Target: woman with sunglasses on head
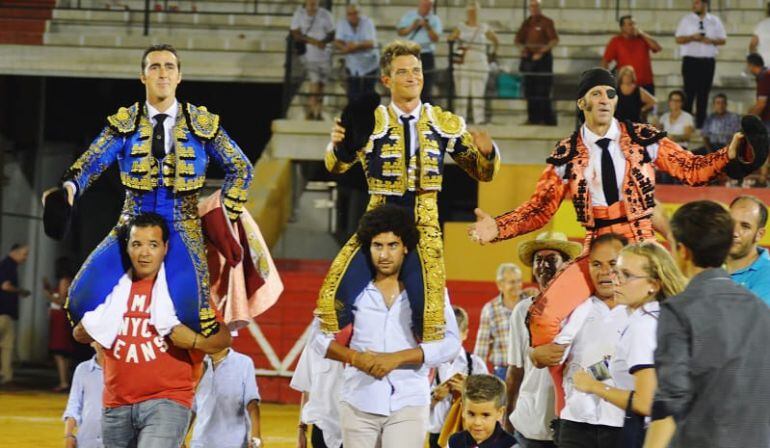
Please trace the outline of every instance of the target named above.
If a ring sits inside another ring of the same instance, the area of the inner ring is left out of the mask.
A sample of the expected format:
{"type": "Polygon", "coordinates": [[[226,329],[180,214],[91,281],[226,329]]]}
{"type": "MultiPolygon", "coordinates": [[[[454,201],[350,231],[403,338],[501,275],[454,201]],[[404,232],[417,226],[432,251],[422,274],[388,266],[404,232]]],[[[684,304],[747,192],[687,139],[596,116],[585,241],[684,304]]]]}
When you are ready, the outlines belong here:
{"type": "Polygon", "coordinates": [[[574,387],[581,391],[593,394],[626,411],[626,417],[620,446],[624,448],[642,448],[645,431],[645,417],[650,415],[657,382],[653,357],[656,346],[656,334],[659,311],[659,302],[680,293],[686,285],[686,281],[668,251],[657,243],[650,241],[627,246],[621,252],[615,269],[615,299],[617,304],[626,306],[629,316],[628,324],[621,334],[614,357],[610,362],[610,372],[617,388],[608,386],[597,380],[587,371],[576,372],[573,376],[574,387]]]}

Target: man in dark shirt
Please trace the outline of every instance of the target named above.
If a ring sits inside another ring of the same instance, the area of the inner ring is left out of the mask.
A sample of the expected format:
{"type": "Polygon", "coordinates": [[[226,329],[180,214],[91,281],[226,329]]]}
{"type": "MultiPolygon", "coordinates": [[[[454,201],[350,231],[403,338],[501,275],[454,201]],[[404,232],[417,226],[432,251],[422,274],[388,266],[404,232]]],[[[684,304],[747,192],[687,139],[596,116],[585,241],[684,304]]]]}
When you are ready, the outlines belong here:
{"type": "Polygon", "coordinates": [[[529,0],[529,6],[530,16],[524,20],[515,37],[515,44],[521,51],[521,57],[519,70],[524,76],[524,86],[527,102],[528,124],[556,125],[556,119],[553,112],[550,98],[552,82],[553,60],[551,50],[558,44],[559,40],[552,20],[541,13],[540,0],[529,0]]]}
{"type": "Polygon", "coordinates": [[[765,66],[765,62],[760,54],[753,53],[748,55],[746,59],[748,71],[756,77],[756,100],[747,113],[759,116],[766,128],[770,129],[770,104],[768,104],[768,96],[770,96],[770,71],[765,66]]]}
{"type": "Polygon", "coordinates": [[[12,381],[13,377],[12,363],[15,340],[15,322],[18,318],[18,297],[28,297],[30,292],[18,286],[18,266],[26,261],[29,253],[29,246],[20,244],[14,244],[7,257],[0,261],[0,384],[6,384],[12,381]]]}
{"type": "Polygon", "coordinates": [[[658,326],[655,365],[658,381],[652,412],[653,421],[646,435],[645,448],[682,447],[716,448],[733,447],[770,447],[770,426],[768,422],[770,398],[770,351],[767,347],[770,336],[770,308],[756,296],[731,280],[729,274],[721,268],[732,245],[733,221],[728,211],[713,201],[696,201],[684,205],[672,216],[671,225],[676,242],[676,256],[679,266],[690,281],[684,292],[662,303],[658,326]]]}

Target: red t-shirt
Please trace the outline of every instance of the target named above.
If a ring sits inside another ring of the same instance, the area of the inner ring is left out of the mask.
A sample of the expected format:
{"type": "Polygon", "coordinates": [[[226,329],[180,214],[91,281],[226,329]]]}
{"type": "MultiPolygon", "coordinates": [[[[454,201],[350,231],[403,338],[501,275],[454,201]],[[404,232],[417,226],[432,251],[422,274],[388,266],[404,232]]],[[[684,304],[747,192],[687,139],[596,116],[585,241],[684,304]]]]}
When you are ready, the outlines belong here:
{"type": "Polygon", "coordinates": [[[153,399],[169,399],[191,409],[194,394],[194,389],[200,370],[203,354],[197,351],[190,351],[173,346],[171,342],[159,336],[156,330],[150,323],[150,311],[151,295],[154,279],[146,279],[133,281],[128,300],[128,305],[121,328],[111,349],[105,351],[103,371],[105,384],[103,398],[103,405],[109,408],[137,403],[153,399]]]}
{"type": "Polygon", "coordinates": [[[616,61],[618,68],[628,65],[631,65],[635,70],[637,78],[637,83],[642,86],[654,83],[650,55],[650,48],[646,41],[642,38],[638,37],[627,39],[620,35],[612,38],[606,47],[603,58],[606,62],[616,61]]]}
{"type": "Polygon", "coordinates": [[[765,122],[770,122],[770,71],[766,68],[758,75],[757,80],[757,90],[756,97],[765,97],[768,101],[760,115],[761,120],[765,122]]]}

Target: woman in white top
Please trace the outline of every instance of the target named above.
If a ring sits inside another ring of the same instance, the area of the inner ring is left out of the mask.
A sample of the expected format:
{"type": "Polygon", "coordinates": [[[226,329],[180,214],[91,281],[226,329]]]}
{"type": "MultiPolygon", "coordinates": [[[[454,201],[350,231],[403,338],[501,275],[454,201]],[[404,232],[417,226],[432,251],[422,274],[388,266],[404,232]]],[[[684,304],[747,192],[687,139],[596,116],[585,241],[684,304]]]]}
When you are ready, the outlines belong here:
{"type": "Polygon", "coordinates": [[[454,42],[454,65],[453,63],[456,102],[455,112],[468,118],[468,122],[482,124],[486,122],[485,111],[484,95],[489,72],[489,64],[487,54],[487,44],[492,43],[491,55],[495,57],[499,42],[497,36],[486,23],[479,23],[478,18],[480,11],[479,1],[469,1],[467,8],[467,19],[453,30],[448,40],[454,42]],[[472,100],[472,116],[467,114],[468,98],[472,100]]]}
{"type": "Polygon", "coordinates": [[[659,126],[662,130],[667,132],[668,136],[683,147],[687,148],[695,128],[695,124],[693,116],[682,108],[685,98],[685,94],[680,90],[674,90],[669,93],[668,100],[669,111],[661,116],[659,122],[659,126]]]}
{"type": "Polygon", "coordinates": [[[623,448],[641,448],[644,439],[643,424],[638,420],[650,415],[657,382],[654,366],[654,353],[656,346],[656,333],[660,302],[685,290],[686,280],[665,248],[654,242],[646,242],[628,246],[621,251],[615,270],[615,299],[617,304],[625,305],[629,315],[627,327],[623,330],[610,366],[610,373],[617,387],[611,387],[593,378],[592,374],[586,371],[576,372],[573,377],[574,387],[584,392],[593,394],[626,411],[623,448]],[[631,425],[635,417],[638,425],[635,429],[631,425]]]}

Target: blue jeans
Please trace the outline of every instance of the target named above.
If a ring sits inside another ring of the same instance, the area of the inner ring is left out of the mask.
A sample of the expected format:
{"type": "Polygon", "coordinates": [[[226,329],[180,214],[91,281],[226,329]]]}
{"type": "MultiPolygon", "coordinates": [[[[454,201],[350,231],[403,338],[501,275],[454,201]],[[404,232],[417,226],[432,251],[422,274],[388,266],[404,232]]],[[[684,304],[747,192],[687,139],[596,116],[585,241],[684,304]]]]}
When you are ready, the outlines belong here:
{"type": "Polygon", "coordinates": [[[135,404],[111,408],[104,408],[102,416],[102,429],[104,446],[112,448],[179,448],[184,440],[191,415],[191,410],[171,400],[165,399],[154,399],[135,404]]]}
{"type": "Polygon", "coordinates": [[[508,368],[507,366],[494,366],[493,369],[493,374],[504,382],[506,381],[507,372],[508,368]]]}

